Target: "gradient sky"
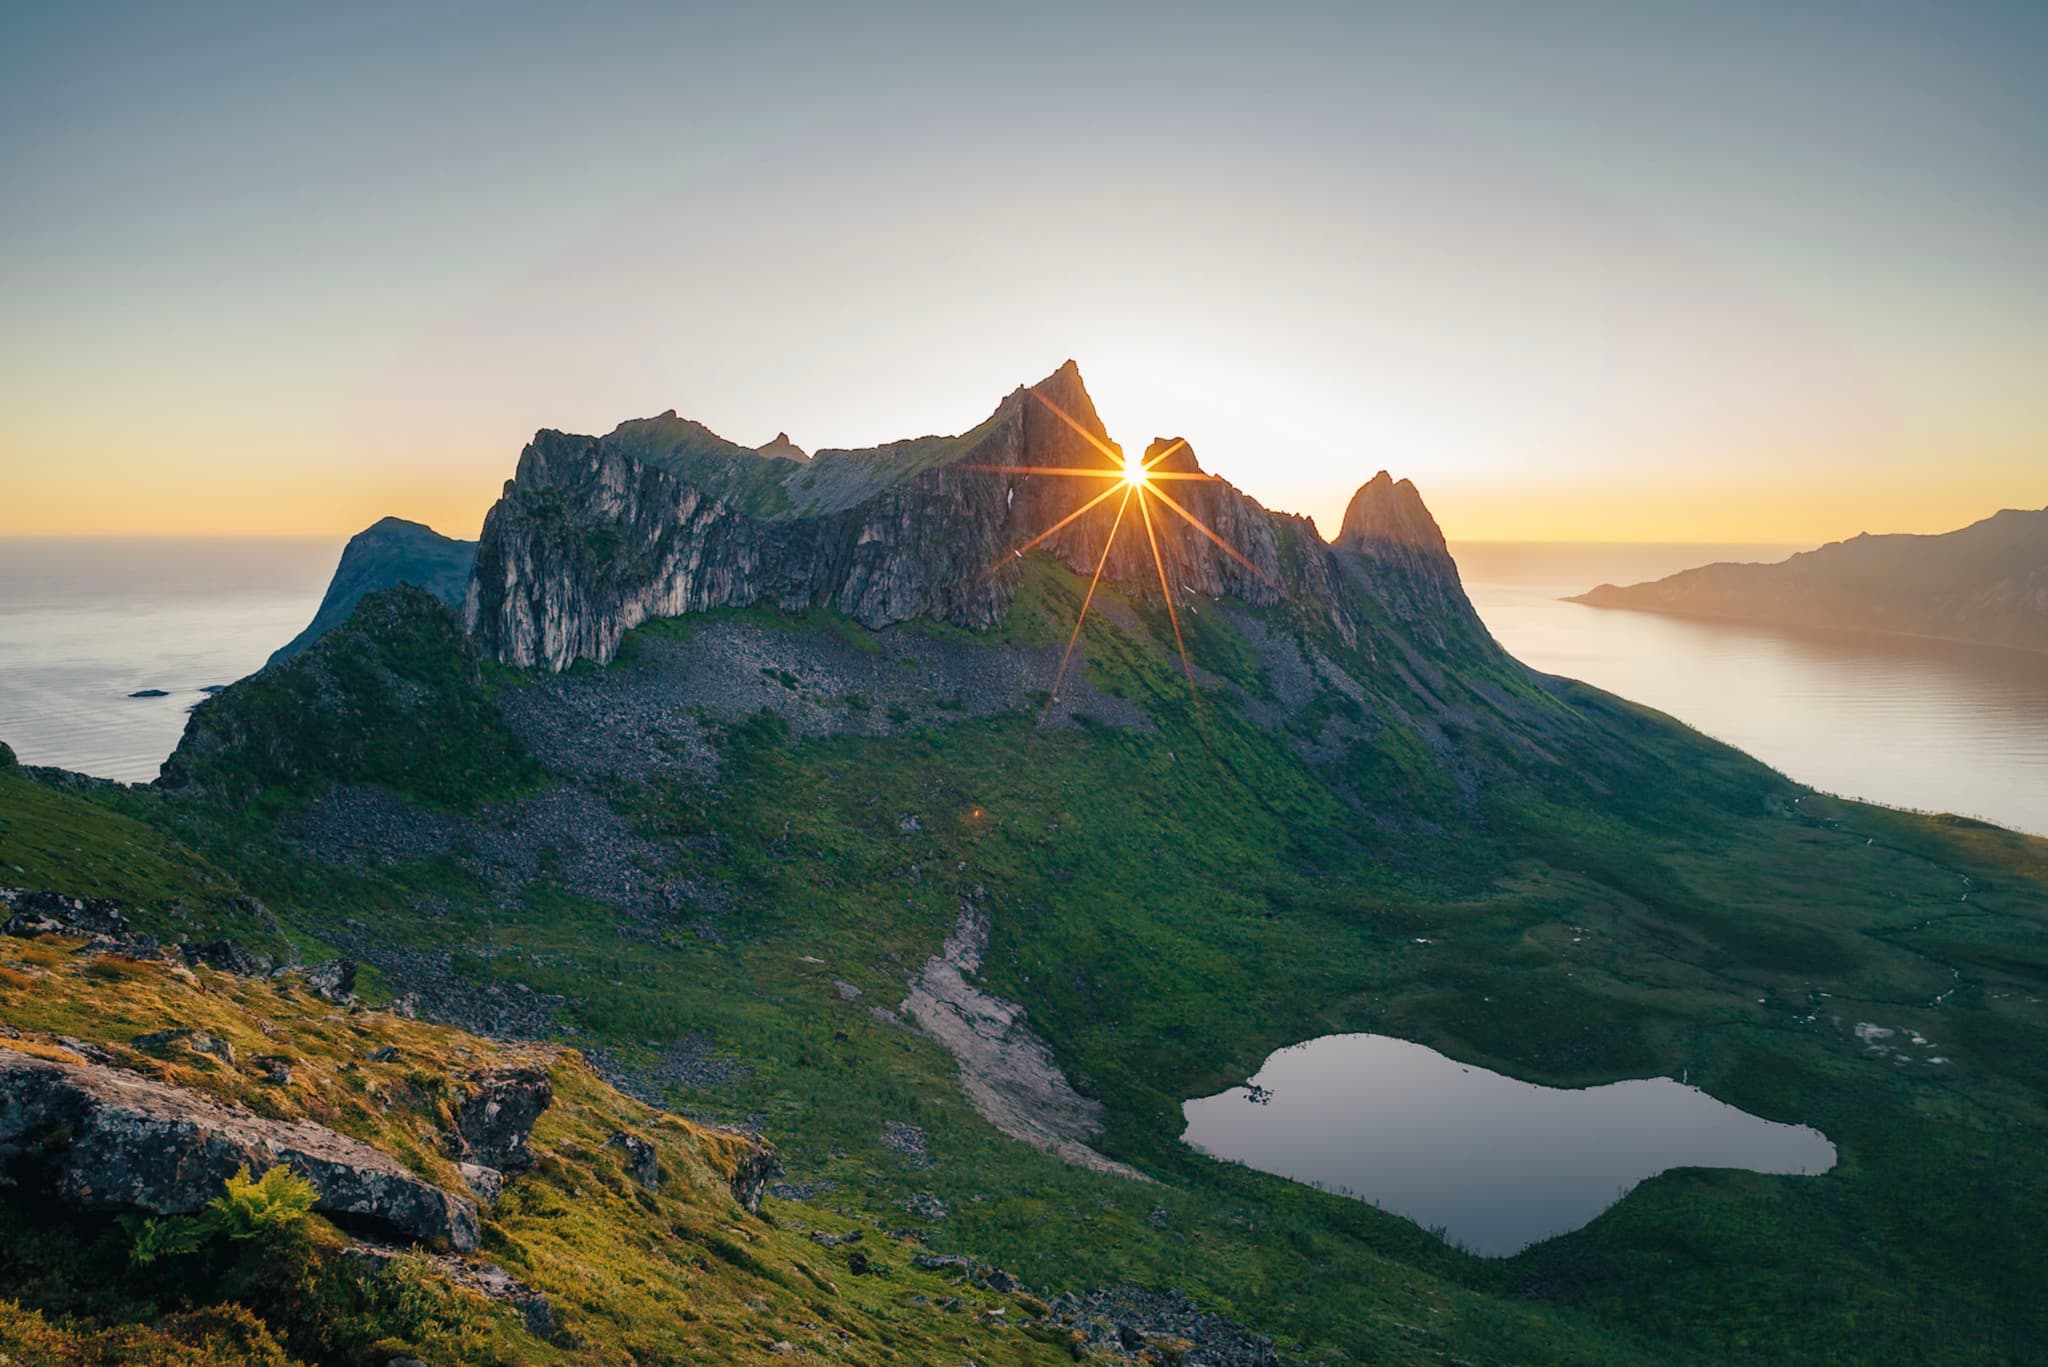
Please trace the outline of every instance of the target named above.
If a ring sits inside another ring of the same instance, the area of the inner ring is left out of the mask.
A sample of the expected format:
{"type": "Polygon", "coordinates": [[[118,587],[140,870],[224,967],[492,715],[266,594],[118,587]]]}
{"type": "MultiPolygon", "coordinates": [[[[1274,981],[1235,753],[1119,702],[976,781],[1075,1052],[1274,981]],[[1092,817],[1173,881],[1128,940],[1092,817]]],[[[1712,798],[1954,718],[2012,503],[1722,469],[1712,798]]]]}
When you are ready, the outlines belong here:
{"type": "Polygon", "coordinates": [[[1186,435],[1207,467],[1331,532],[1351,490],[1382,466],[1415,479],[1452,538],[1817,542],[1863,530],[1942,530],[2048,494],[2048,3],[1746,3],[1064,6],[274,4],[8,6],[0,42],[0,532],[349,532],[391,512],[469,536],[536,427],[594,432],[671,406],[751,445],[783,429],[811,449],[962,429],[1072,355],[1120,441],[1186,435]]]}

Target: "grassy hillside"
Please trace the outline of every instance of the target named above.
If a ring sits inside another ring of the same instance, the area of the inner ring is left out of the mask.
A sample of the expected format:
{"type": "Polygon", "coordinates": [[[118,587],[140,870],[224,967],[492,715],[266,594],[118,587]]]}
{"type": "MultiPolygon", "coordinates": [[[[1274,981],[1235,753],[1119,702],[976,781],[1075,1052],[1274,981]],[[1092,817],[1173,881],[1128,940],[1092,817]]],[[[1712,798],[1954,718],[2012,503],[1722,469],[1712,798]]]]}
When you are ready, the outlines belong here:
{"type": "Polygon", "coordinates": [[[600,1082],[572,1049],[507,1046],[382,1012],[341,1011],[293,981],[274,984],[114,957],[81,958],[66,941],[0,939],[0,1047],[80,1062],[96,1045],[118,1065],[282,1119],[311,1119],[399,1156],[418,1173],[458,1191],[461,1183],[443,1148],[453,1078],[484,1067],[543,1066],[555,1093],[532,1135],[538,1165],[512,1182],[486,1221],[483,1249],[467,1266],[495,1265],[548,1303],[547,1324],[537,1327],[523,1300],[497,1301],[464,1286],[448,1259],[413,1253],[379,1267],[349,1258],[350,1237],[319,1218],[247,1249],[205,1249],[137,1265],[132,1232],[116,1222],[48,1210],[33,1191],[0,1191],[0,1350],[11,1363],[377,1362],[414,1356],[435,1364],[779,1361],[792,1350],[853,1362],[932,1361],[967,1355],[992,1364],[1072,1361],[1061,1331],[1012,1328],[1035,1304],[910,1264],[918,1246],[886,1235],[855,1213],[805,1209],[802,1220],[746,1214],[728,1190],[744,1141],[647,1107],[600,1082]],[[195,1050],[171,1053],[135,1043],[137,1036],[183,1026],[231,1045],[235,1062],[195,1050]],[[624,1151],[606,1141],[621,1131],[646,1140],[656,1155],[660,1179],[652,1189],[629,1176],[624,1151]],[[838,1247],[810,1237],[858,1230],[870,1237],[838,1247]],[[285,1058],[292,1073],[281,1085],[265,1074],[267,1060],[285,1058]]]}
{"type": "MultiPolygon", "coordinates": [[[[2034,1138],[2048,1119],[2048,856],[2041,841],[1821,798],[1663,718],[1583,687],[1529,677],[1473,627],[1426,639],[1361,593],[1362,637],[1348,647],[1287,616],[1200,609],[1184,623],[1203,686],[1191,699],[1160,610],[1106,589],[1085,633],[1086,681],[1109,718],[1042,725],[1040,700],[989,707],[957,685],[978,659],[1003,679],[1056,651],[1084,584],[1041,562],[1008,624],[985,638],[914,624],[885,633],[756,611],[643,627],[610,670],[475,680],[458,641],[422,630],[408,676],[439,681],[432,706],[502,746],[492,767],[349,700],[389,691],[377,669],[338,675],[342,715],[366,716],[334,777],[411,797],[333,836],[324,721],[228,694],[200,711],[243,718],[201,790],[261,795],[249,803],[107,791],[88,801],[226,869],[299,935],[369,958],[385,991],[420,990],[425,1008],[518,1022],[686,1116],[756,1125],[781,1147],[793,1189],[767,1208],[783,1223],[872,1222],[1009,1268],[1042,1294],[1120,1283],[1181,1290],[1304,1356],[1334,1362],[2011,1362],[2048,1352],[2038,1281],[2048,1164],[2034,1138]],[[1474,1259],[1367,1205],[1203,1158],[1180,1145],[1180,1101],[1242,1080],[1270,1050],[1330,1030],[1384,1030],[1519,1077],[1563,1086],[1679,1073],[1755,1115],[1818,1126],[1840,1147],[1840,1165],[1817,1179],[1678,1170],[1643,1184],[1587,1228],[1503,1261],[1474,1259]],[[997,1132],[961,1093],[956,1062],[895,1009],[968,903],[991,925],[980,981],[1018,1004],[1074,1085],[1106,1106],[1098,1149],[1147,1173],[1148,1183],[1072,1166],[997,1132]],[[589,871],[621,866],[640,881],[619,893],[589,871]],[[1867,1025],[1936,1047],[1876,1047],[1867,1025]],[[895,691],[850,691],[856,670],[895,691]]],[[[901,1347],[903,1361],[1002,1360],[929,1339],[901,1347]]]]}

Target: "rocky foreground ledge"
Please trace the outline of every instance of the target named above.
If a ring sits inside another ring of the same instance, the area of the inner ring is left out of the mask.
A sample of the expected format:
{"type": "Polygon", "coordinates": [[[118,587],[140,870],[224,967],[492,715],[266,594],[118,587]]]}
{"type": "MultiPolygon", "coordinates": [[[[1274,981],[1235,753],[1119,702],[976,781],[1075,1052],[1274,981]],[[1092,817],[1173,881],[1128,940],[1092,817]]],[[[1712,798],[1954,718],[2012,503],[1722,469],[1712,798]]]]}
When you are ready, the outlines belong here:
{"type": "Polygon", "coordinates": [[[68,1205],[89,1210],[139,1210],[160,1216],[197,1214],[208,1207],[239,1167],[258,1172],[282,1164],[310,1182],[318,1195],[313,1209],[343,1225],[469,1253],[479,1246],[478,1211],[473,1201],[421,1180],[385,1153],[312,1122],[271,1120],[113,1067],[62,1061],[0,1047],[0,1176],[7,1184],[53,1195],[68,1205]]]}

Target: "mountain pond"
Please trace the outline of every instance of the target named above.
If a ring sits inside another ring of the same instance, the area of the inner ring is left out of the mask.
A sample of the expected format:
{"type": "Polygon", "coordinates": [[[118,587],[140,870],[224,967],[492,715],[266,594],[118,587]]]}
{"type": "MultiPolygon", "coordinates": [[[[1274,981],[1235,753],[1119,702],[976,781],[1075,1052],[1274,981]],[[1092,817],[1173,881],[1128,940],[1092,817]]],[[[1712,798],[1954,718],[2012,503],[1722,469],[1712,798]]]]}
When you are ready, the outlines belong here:
{"type": "Polygon", "coordinates": [[[1812,1127],[1764,1121],[1669,1077],[1632,1080],[1583,1089],[1559,1089],[1523,1082],[1451,1059],[1420,1044],[1371,1033],[1320,1037],[1271,1054],[1247,1085],[1184,1103],[1185,1142],[1205,1154],[1360,1199],[1407,1218],[1475,1255],[1508,1256],[1545,1239],[1581,1228],[1643,1180],[1675,1167],[1720,1167],[1778,1174],[1818,1174],[1834,1167],[1835,1147],[1812,1127]]]}

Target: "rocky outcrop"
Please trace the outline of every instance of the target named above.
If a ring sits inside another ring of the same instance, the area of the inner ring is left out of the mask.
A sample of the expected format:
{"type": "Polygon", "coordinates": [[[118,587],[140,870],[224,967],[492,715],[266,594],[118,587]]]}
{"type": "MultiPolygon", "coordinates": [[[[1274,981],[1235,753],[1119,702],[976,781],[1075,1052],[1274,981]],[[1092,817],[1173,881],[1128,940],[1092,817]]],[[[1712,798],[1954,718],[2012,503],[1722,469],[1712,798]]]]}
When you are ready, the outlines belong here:
{"type": "MultiPolygon", "coordinates": [[[[576,659],[610,660],[623,633],[642,621],[726,606],[830,607],[874,628],[923,616],[978,630],[1004,616],[1019,583],[1017,548],[1057,526],[1042,547],[1077,571],[1093,572],[1123,500],[1112,478],[1120,460],[1071,361],[1045,380],[1012,393],[983,424],[958,437],[928,437],[860,451],[823,450],[804,462],[739,448],[672,414],[625,425],[602,439],[544,430],[535,437],[486,521],[464,617],[486,652],[510,664],[560,670],[576,659]],[[1111,495],[1085,515],[1065,520],[1105,491],[1111,495]]],[[[1178,595],[1230,596],[1263,607],[1291,597],[1349,632],[1326,548],[1304,520],[1270,514],[1226,483],[1203,478],[1186,443],[1157,443],[1161,470],[1188,477],[1161,483],[1148,503],[1171,590],[1178,595]],[[1214,540],[1168,509],[1168,498],[1209,525],[1214,540]]],[[[1135,593],[1158,594],[1159,576],[1135,505],[1105,573],[1135,593]]]]}
{"type": "Polygon", "coordinates": [[[472,1074],[468,1080],[474,1091],[455,1108],[456,1129],[464,1159],[507,1173],[524,1172],[536,1161],[529,1143],[530,1132],[541,1114],[552,1103],[552,1084],[545,1068],[522,1066],[472,1074]]]}
{"type": "Polygon", "coordinates": [[[291,659],[348,619],[360,602],[370,594],[402,584],[415,585],[451,607],[461,608],[476,553],[477,542],[445,537],[425,525],[388,516],[351,538],[344,548],[332,579],[308,627],[269,657],[268,666],[291,659]]]}
{"type": "Polygon", "coordinates": [[[802,448],[793,443],[786,432],[778,432],[772,440],[754,449],[758,454],[773,458],[800,462],[807,461],[811,458],[802,448]]]}
{"type": "Polygon", "coordinates": [[[134,931],[120,905],[110,899],[74,897],[52,891],[0,888],[0,906],[9,911],[3,933],[20,938],[54,935],[83,940],[88,946],[128,953],[136,957],[154,957],[159,950],[155,938],[134,931]]]}
{"type": "MultiPolygon", "coordinates": [[[[0,888],[0,911],[8,916],[0,932],[20,939],[51,935],[82,941],[85,952],[118,954],[141,959],[159,958],[163,950],[156,936],[133,928],[127,911],[114,901],[101,898],[75,897],[53,891],[0,888]]],[[[274,962],[270,956],[236,941],[224,938],[204,941],[180,940],[177,947],[187,964],[252,977],[271,972],[274,962]]],[[[234,911],[268,921],[271,914],[259,901],[236,893],[228,900],[234,911]]]]}
{"type": "Polygon", "coordinates": [[[474,1204],[419,1178],[386,1154],[316,1123],[272,1120],[112,1067],[61,1062],[0,1047],[0,1180],[81,1209],[187,1215],[199,1212],[223,1192],[226,1179],[244,1166],[257,1174],[281,1163],[311,1183],[318,1195],[314,1209],[343,1224],[467,1252],[479,1246],[478,1216],[474,1204]]]}
{"type": "Polygon", "coordinates": [[[1591,605],[1802,628],[1844,629],[1913,635],[2048,651],[2048,510],[2005,510],[1968,527],[1940,535],[1861,535],[1772,563],[1717,563],[1629,587],[1602,585],[1571,600],[1591,605]]]}
{"type": "Polygon", "coordinates": [[[1395,480],[1384,469],[1357,490],[1347,507],[1335,545],[1348,572],[1399,620],[1442,643],[1446,632],[1478,627],[1478,619],[1465,594],[1443,534],[1410,479],[1395,480]]]}
{"type": "Polygon", "coordinates": [[[785,1171],[779,1155],[771,1145],[756,1139],[743,1151],[729,1180],[730,1189],[735,1200],[751,1214],[759,1214],[762,1197],[773,1180],[785,1171]]]}
{"type": "Polygon", "coordinates": [[[607,1146],[621,1151],[624,1156],[624,1163],[627,1174],[642,1186],[649,1189],[659,1189],[660,1178],[657,1154],[653,1145],[643,1138],[624,1131],[615,1131],[607,1139],[607,1146]]]}

